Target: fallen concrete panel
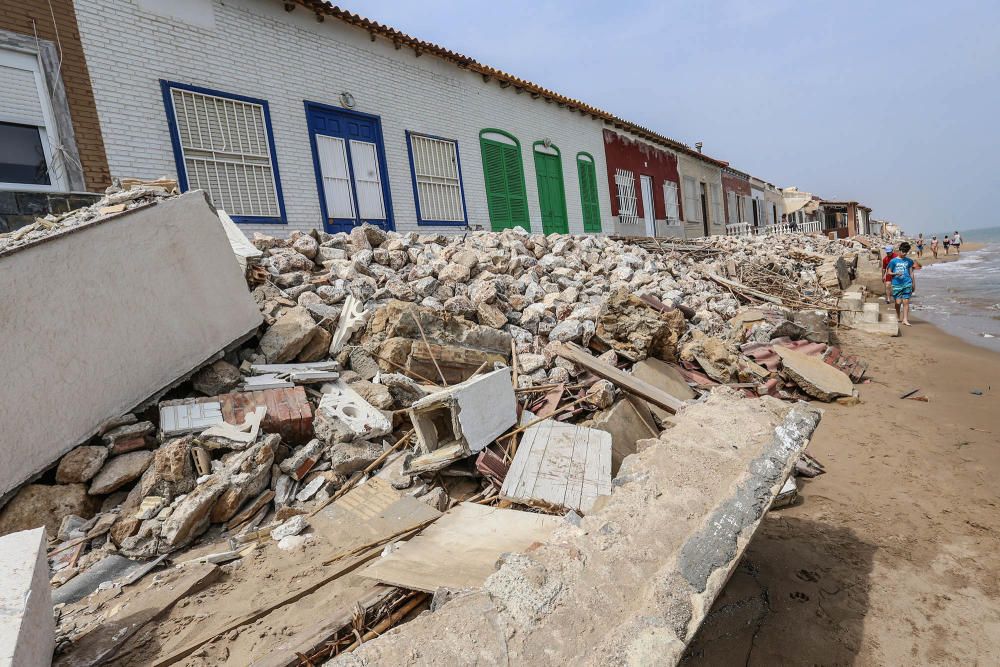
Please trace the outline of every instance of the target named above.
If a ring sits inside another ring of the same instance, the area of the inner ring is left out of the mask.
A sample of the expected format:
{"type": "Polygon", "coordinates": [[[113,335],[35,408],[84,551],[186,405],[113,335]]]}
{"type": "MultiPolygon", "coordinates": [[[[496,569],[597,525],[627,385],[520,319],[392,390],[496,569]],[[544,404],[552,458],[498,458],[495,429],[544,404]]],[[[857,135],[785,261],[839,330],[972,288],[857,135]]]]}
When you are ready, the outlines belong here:
{"type": "Polygon", "coordinates": [[[779,346],[775,346],[775,351],[781,358],[784,371],[808,395],[823,401],[831,401],[839,397],[851,396],[854,392],[853,383],[848,375],[828,364],[818,357],[810,356],[798,351],[779,346]]]}
{"type": "Polygon", "coordinates": [[[223,228],[202,192],[190,193],[62,232],[0,254],[0,284],[5,285],[0,317],[4,323],[4,343],[0,348],[0,366],[6,370],[0,401],[0,495],[6,494],[94,435],[102,423],[132,410],[212,359],[215,354],[254,332],[263,319],[250,295],[223,228]]]}
{"type": "Polygon", "coordinates": [[[0,536],[0,595],[0,665],[18,667],[42,667],[50,664],[55,643],[55,630],[50,593],[49,569],[46,557],[46,539],[44,527],[0,536]]]}
{"type": "Polygon", "coordinates": [[[333,661],[335,665],[409,664],[417,654],[421,664],[532,665],[601,664],[676,665],[727,580],[818,423],[820,412],[803,403],[790,407],[773,398],[745,399],[732,390],[716,389],[704,403],[691,404],[670,420],[675,424],[664,432],[662,440],[645,440],[640,452],[626,459],[612,495],[597,512],[583,518],[579,527],[566,523],[527,555],[506,555],[480,591],[454,598],[431,614],[425,614],[333,661]],[[469,618],[496,632],[469,634],[469,618]]]}
{"type": "Polygon", "coordinates": [[[439,588],[460,589],[481,587],[486,578],[495,571],[498,558],[504,553],[526,551],[533,543],[545,541],[555,528],[565,522],[561,517],[490,507],[473,503],[461,503],[447,512],[433,524],[386,556],[382,557],[360,573],[364,577],[383,583],[413,590],[433,592],[439,588]]]}
{"type": "Polygon", "coordinates": [[[457,443],[461,444],[467,453],[477,453],[517,422],[516,403],[509,368],[504,368],[468,380],[420,399],[411,406],[409,414],[416,433],[419,446],[425,454],[457,443]]]}
{"type": "MultiPolygon", "coordinates": [[[[650,405],[635,396],[628,396],[617,401],[610,407],[594,414],[588,426],[607,432],[612,436],[612,459],[611,474],[616,475],[625,457],[636,452],[636,443],[640,440],[657,437],[659,433],[650,410],[650,405]]],[[[664,420],[668,415],[664,412],[664,420]]]]}
{"type": "Polygon", "coordinates": [[[507,500],[537,506],[548,506],[588,513],[599,496],[611,495],[612,437],[609,432],[548,419],[529,428],[525,431],[502,487],[501,496],[507,500]]]}

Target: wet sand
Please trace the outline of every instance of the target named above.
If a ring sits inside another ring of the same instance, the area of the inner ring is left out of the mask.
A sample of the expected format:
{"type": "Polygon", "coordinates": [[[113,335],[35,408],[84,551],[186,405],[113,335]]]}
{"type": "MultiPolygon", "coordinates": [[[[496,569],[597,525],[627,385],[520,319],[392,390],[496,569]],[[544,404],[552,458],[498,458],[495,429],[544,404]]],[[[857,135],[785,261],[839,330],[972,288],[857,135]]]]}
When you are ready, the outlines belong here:
{"type": "Polygon", "coordinates": [[[826,465],[827,474],[800,483],[800,499],[794,506],[770,512],[692,649],[686,665],[1000,665],[1000,497],[1000,355],[968,344],[913,316],[914,325],[897,338],[876,338],[850,331],[839,333],[843,348],[870,361],[869,384],[860,385],[861,405],[829,405],[808,451],[826,465]],[[902,394],[918,387],[928,402],[899,399],[902,394]]]}

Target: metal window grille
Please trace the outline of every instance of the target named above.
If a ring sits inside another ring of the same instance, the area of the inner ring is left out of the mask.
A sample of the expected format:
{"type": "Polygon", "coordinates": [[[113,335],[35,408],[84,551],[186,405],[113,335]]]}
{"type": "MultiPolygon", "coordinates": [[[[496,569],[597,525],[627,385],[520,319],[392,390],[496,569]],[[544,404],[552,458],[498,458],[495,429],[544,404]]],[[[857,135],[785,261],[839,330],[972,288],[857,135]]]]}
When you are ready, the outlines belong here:
{"type": "Polygon", "coordinates": [[[615,177],[618,195],[619,213],[619,219],[622,224],[639,224],[639,220],[637,212],[637,205],[634,173],[626,170],[617,169],[615,177]]]}
{"type": "Polygon", "coordinates": [[[432,138],[419,135],[410,135],[411,143],[411,151],[420,213],[423,220],[460,222],[465,220],[458,163],[457,142],[432,138]]]}
{"type": "Polygon", "coordinates": [[[257,104],[174,88],[171,92],[175,118],[189,189],[202,189],[208,192],[216,206],[226,210],[231,216],[262,217],[278,217],[280,212],[263,106],[257,104]]]}
{"type": "Polygon", "coordinates": [[[666,208],[666,224],[675,225],[679,224],[679,213],[677,184],[671,181],[665,180],[663,184],[665,208],[666,208]]]}

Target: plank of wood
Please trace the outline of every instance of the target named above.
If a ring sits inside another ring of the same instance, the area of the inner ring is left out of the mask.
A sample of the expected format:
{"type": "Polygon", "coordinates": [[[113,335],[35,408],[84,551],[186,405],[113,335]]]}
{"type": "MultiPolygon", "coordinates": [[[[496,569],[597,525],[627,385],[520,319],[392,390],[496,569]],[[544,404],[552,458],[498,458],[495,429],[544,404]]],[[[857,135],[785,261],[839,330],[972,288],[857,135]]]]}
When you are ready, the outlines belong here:
{"type": "Polygon", "coordinates": [[[588,513],[599,495],[611,495],[612,435],[605,431],[550,420],[546,420],[526,431],[506,477],[501,492],[502,498],[523,504],[554,506],[588,513]]]}
{"type": "Polygon", "coordinates": [[[104,621],[96,629],[82,637],[69,652],[62,654],[54,664],[58,667],[89,667],[102,664],[113,657],[120,647],[143,626],[167,611],[179,600],[197,590],[219,574],[219,568],[213,564],[207,563],[186,568],[173,581],[154,582],[140,595],[136,596],[113,617],[104,621]]]}
{"type": "Polygon", "coordinates": [[[684,403],[670,394],[635,377],[624,373],[615,367],[592,356],[575,343],[567,343],[562,345],[559,355],[574,363],[583,367],[598,376],[611,382],[623,390],[674,414],[683,407],[684,403]]]}
{"type": "Polygon", "coordinates": [[[352,623],[357,607],[368,609],[388,601],[391,597],[401,592],[396,587],[375,585],[371,591],[355,603],[340,609],[328,617],[283,640],[272,649],[270,653],[252,662],[249,667],[292,667],[301,664],[298,654],[311,655],[329,641],[341,630],[352,623]]]}
{"type": "Polygon", "coordinates": [[[503,552],[522,552],[534,543],[544,541],[562,521],[561,517],[497,508],[466,502],[453,507],[432,525],[359,573],[363,577],[408,589],[432,592],[440,588],[479,588],[490,574],[494,573],[496,561],[503,552]]]}

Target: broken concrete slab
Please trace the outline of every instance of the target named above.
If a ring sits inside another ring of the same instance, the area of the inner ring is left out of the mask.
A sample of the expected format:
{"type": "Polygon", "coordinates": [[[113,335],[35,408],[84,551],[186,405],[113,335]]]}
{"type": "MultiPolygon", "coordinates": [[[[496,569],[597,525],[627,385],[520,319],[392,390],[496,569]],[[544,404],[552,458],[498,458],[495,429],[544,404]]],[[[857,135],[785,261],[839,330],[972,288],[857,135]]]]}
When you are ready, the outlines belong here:
{"type": "Polygon", "coordinates": [[[323,395],[317,408],[317,417],[314,426],[316,436],[328,443],[362,440],[385,435],[392,431],[391,421],[379,410],[370,404],[339,378],[336,382],[324,384],[321,388],[323,395]]]}
{"type": "Polygon", "coordinates": [[[526,551],[532,544],[545,541],[557,527],[564,523],[561,517],[484,506],[473,503],[461,503],[446,512],[432,525],[362,571],[361,576],[389,585],[430,592],[443,588],[456,590],[480,588],[488,576],[494,572],[501,554],[526,551]]]}
{"type": "Polygon", "coordinates": [[[7,318],[0,355],[8,393],[18,399],[0,402],[0,495],[7,493],[95,434],[103,422],[126,413],[173,385],[224,349],[253,333],[262,321],[221,225],[204,192],[195,191],[149,206],[136,208],[11,249],[0,255],[0,278],[15,318],[7,318]],[[62,334],[68,322],[73,322],[73,344],[68,346],[62,334]],[[51,419],[52,405],[59,405],[59,420],[51,419]],[[43,377],[62,377],[61,382],[38,382],[43,377]]]}
{"type": "Polygon", "coordinates": [[[617,480],[615,492],[594,514],[584,517],[579,528],[567,522],[528,554],[503,557],[499,570],[487,579],[482,589],[453,599],[433,613],[417,617],[395,631],[359,646],[353,653],[354,664],[404,664],[415,650],[426,664],[506,665],[511,664],[677,664],[742,554],[818,422],[819,412],[801,403],[790,407],[774,399],[743,399],[731,390],[714,390],[706,401],[692,405],[671,419],[675,423],[664,438],[627,460],[617,480]],[[501,628],[505,642],[468,642],[469,618],[482,619],[483,626],[501,628]],[[715,482],[703,484],[708,470],[715,482]]]}
{"type": "Polygon", "coordinates": [[[575,510],[583,514],[589,513],[598,497],[611,495],[612,438],[609,432],[547,419],[527,429],[524,433],[501,489],[501,496],[508,500],[524,504],[575,510]]]}
{"type": "Polygon", "coordinates": [[[587,426],[610,433],[612,440],[611,476],[617,473],[625,457],[635,453],[637,441],[648,438],[657,438],[659,432],[647,403],[633,396],[627,396],[606,409],[595,413],[587,426]]]}
{"type": "Polygon", "coordinates": [[[44,527],[0,537],[0,592],[0,664],[15,667],[42,667],[50,664],[55,646],[55,634],[49,578],[49,568],[46,556],[46,536],[44,527]]]}
{"type": "Polygon", "coordinates": [[[811,356],[792,349],[777,345],[773,349],[781,358],[784,371],[806,394],[823,401],[829,402],[839,397],[854,395],[854,387],[848,375],[826,363],[819,356],[811,356]]]}
{"type": "Polygon", "coordinates": [[[476,453],[517,423],[516,402],[509,368],[503,368],[468,380],[417,400],[408,411],[415,431],[419,448],[423,453],[430,453],[440,448],[458,444],[469,454],[476,453]]]}
{"type": "Polygon", "coordinates": [[[80,446],[69,452],[61,459],[56,471],[56,481],[62,484],[85,483],[89,481],[99,472],[108,456],[108,448],[104,446],[80,446]]]}
{"type": "MultiPolygon", "coordinates": [[[[653,386],[682,401],[691,400],[697,397],[696,393],[687,383],[680,371],[674,366],[655,358],[649,358],[635,364],[632,369],[633,376],[653,386]]],[[[657,405],[651,403],[647,403],[653,414],[661,423],[669,417],[670,413],[657,405]]]]}

